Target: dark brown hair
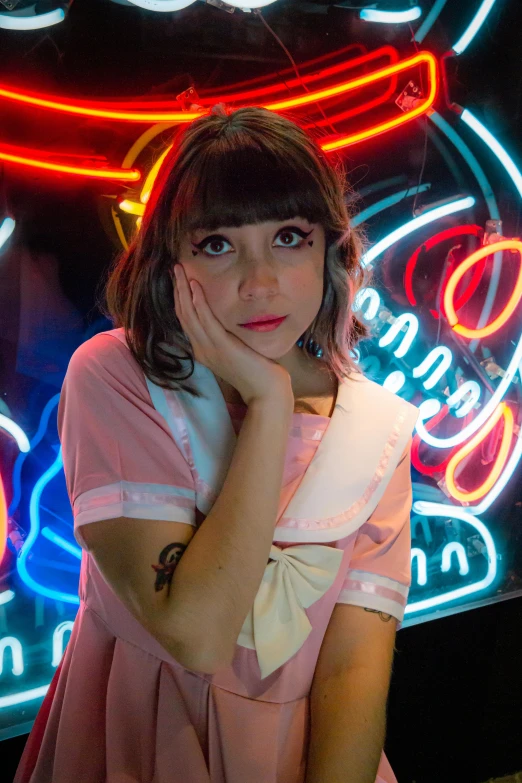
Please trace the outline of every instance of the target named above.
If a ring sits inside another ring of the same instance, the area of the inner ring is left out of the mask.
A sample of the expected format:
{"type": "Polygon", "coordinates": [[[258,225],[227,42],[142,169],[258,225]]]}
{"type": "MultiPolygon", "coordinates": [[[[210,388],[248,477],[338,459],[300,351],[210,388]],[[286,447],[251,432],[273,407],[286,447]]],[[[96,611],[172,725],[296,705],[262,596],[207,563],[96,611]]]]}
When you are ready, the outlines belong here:
{"type": "Polygon", "coordinates": [[[223,226],[234,227],[266,221],[283,221],[297,216],[321,224],[325,231],[326,247],[323,299],[317,316],[297,343],[301,350],[328,366],[339,381],[354,372],[353,349],[358,339],[367,332],[352,310],[353,298],[364,282],[361,235],[351,224],[345,201],[346,178],[342,167],[333,165],[312,137],[291,120],[262,108],[252,107],[230,110],[221,105],[179,131],[157,177],[139,230],[126,251],[117,258],[108,272],[101,309],[119,327],[124,327],[129,348],[149,379],[164,388],[183,389],[199,398],[196,388],[186,382],[194,371],[194,356],[188,339],[183,332],[174,309],[172,272],[184,233],[199,227],[211,231],[223,226]]]}

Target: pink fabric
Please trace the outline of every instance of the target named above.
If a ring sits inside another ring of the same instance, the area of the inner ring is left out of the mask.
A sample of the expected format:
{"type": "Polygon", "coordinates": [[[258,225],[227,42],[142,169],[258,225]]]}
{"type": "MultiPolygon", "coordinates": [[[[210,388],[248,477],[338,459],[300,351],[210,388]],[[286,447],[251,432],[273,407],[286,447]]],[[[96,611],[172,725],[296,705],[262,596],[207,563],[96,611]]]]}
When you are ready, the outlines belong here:
{"type": "MultiPolygon", "coordinates": [[[[388,490],[365,528],[330,545],[345,550],[337,578],[320,600],[305,610],[313,629],[302,647],[287,663],[262,680],[255,651],[237,646],[232,665],[210,676],[185,669],[144,629],[104,581],[92,557],[83,551],[79,594],[81,602],[70,640],[26,745],[14,783],[262,783],[303,783],[310,727],[309,694],[324,634],[350,568],[407,584],[404,541],[406,524],[388,490]]],[[[195,490],[195,477],[173,439],[164,420],[153,408],[143,375],[125,346],[108,335],[99,335],[82,345],[73,355],[63,387],[59,411],[59,425],[67,486],[73,510],[82,506],[78,501],[104,488],[142,485],[147,497],[138,499],[150,512],[150,518],[171,520],[176,497],[187,497],[195,490]],[[162,492],[147,491],[146,485],[163,486],[162,492]]],[[[280,515],[297,488],[330,422],[329,418],[296,413],[288,443],[280,505],[280,515]]],[[[396,779],[383,753],[376,783],[396,783],[396,779]]],[[[228,405],[236,432],[240,430],[244,407],[228,405]]],[[[187,502],[179,504],[180,519],[195,525],[195,515],[187,521],[187,502]]],[[[111,518],[100,504],[92,504],[98,519],[111,518]]],[[[81,544],[80,523],[75,515],[75,530],[81,544]]]]}

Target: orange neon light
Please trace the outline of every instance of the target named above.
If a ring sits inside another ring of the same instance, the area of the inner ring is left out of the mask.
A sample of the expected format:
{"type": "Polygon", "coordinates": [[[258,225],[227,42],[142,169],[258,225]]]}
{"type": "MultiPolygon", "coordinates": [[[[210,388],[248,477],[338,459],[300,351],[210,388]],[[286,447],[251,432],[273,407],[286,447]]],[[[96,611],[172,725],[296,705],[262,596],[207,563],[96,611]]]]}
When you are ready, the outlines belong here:
{"type": "Polygon", "coordinates": [[[481,498],[493,487],[500,475],[508,458],[514,427],[514,421],[512,412],[506,404],[502,403],[495,410],[493,414],[483,427],[450,459],[446,469],[445,479],[448,490],[455,499],[464,502],[472,502],[481,498]],[[458,489],[455,483],[455,470],[462,460],[478,445],[483,441],[496,425],[502,416],[504,417],[503,434],[499,451],[492,469],[487,479],[475,490],[468,492],[458,489]]]}
{"type": "MultiPolygon", "coordinates": [[[[429,69],[430,92],[428,98],[421,104],[422,108],[418,108],[406,113],[401,117],[383,124],[383,130],[393,127],[421,114],[434,102],[437,88],[437,60],[430,52],[421,52],[407,59],[335,86],[318,90],[296,97],[265,104],[264,107],[273,111],[281,111],[307,105],[321,100],[350,92],[378,81],[395,75],[422,63],[427,64],[429,69]]],[[[156,111],[151,112],[116,109],[100,103],[94,104],[65,103],[61,100],[22,93],[0,87],[0,97],[43,108],[78,115],[133,122],[171,122],[188,123],[208,112],[156,111]]],[[[333,148],[337,148],[339,142],[332,142],[333,148]]],[[[364,137],[375,133],[366,131],[364,137]]]]}
{"type": "MultiPolygon", "coordinates": [[[[381,79],[390,74],[393,69],[397,72],[406,68],[426,61],[429,67],[429,92],[427,98],[411,110],[399,116],[362,131],[327,142],[319,144],[325,152],[331,151],[360,142],[368,138],[373,137],[392,129],[398,127],[427,112],[434,102],[437,94],[438,82],[437,62],[434,56],[426,52],[401,63],[381,70],[388,73],[381,75],[381,79]]],[[[377,72],[368,76],[375,76],[377,72]]]]}
{"type": "Polygon", "coordinates": [[[456,268],[448,282],[444,294],[444,308],[448,322],[455,332],[470,339],[486,337],[494,333],[507,322],[516,308],[522,296],[522,242],[515,240],[503,240],[492,245],[488,245],[480,249],[471,255],[456,268]],[[457,284],[463,276],[472,266],[486,257],[504,250],[518,251],[520,258],[519,274],[510,298],[501,314],[488,325],[478,329],[472,329],[459,324],[454,305],[454,297],[457,284]]]}
{"type": "Polygon", "coordinates": [[[121,181],[134,182],[138,181],[141,177],[140,171],[133,169],[92,168],[53,163],[47,160],[38,157],[38,151],[28,150],[18,150],[23,154],[13,154],[7,151],[5,147],[0,147],[0,161],[4,161],[29,167],[68,174],[79,175],[92,178],[117,180],[121,181]]]}

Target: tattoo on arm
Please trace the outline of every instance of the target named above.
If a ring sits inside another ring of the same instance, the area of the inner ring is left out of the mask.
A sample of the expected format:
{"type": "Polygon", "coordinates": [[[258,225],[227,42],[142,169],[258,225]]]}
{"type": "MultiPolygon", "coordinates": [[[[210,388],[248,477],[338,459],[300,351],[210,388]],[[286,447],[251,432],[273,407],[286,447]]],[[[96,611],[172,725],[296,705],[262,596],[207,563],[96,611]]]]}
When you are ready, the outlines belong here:
{"type": "Polygon", "coordinates": [[[156,572],[155,589],[156,592],[160,591],[167,585],[167,593],[169,593],[174,571],[183,553],[188,546],[181,543],[171,543],[162,550],[159,556],[159,564],[150,566],[156,572]]]}
{"type": "Polygon", "coordinates": [[[378,614],[380,618],[383,622],[389,622],[393,617],[393,615],[383,613],[383,612],[377,610],[366,608],[365,607],[365,611],[378,614]]]}

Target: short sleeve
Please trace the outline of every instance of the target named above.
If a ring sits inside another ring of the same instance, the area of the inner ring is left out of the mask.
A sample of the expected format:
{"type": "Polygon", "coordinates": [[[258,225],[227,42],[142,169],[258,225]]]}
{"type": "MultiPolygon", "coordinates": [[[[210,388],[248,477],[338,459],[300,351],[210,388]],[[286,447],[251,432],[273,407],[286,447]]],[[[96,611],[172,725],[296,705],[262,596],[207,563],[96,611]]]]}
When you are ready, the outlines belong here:
{"type": "Polygon", "coordinates": [[[195,486],[191,470],[175,441],[166,421],[153,406],[143,372],[126,345],[111,335],[99,334],[82,344],[71,357],[62,387],[58,410],[58,429],[62,450],[65,479],[74,518],[74,533],[79,544],[85,547],[79,528],[84,524],[119,516],[181,522],[196,526],[195,486]]]}
{"type": "Polygon", "coordinates": [[[393,616],[401,623],[403,619],[411,581],[411,549],[410,516],[412,501],[412,491],[410,465],[411,439],[389,482],[384,494],[372,515],[358,531],[350,564],[338,601],[380,611],[393,616]]]}

